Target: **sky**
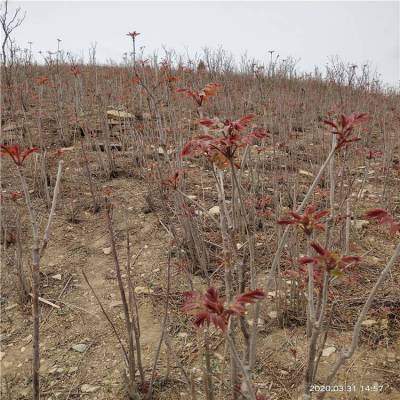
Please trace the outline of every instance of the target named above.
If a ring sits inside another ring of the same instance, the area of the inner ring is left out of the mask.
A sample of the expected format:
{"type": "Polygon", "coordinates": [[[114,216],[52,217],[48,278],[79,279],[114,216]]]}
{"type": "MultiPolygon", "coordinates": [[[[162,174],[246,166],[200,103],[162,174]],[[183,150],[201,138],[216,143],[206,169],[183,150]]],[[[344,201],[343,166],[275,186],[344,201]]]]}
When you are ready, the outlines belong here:
{"type": "Polygon", "coordinates": [[[268,50],[273,50],[283,58],[291,56],[299,60],[298,67],[300,71],[311,72],[315,65],[323,69],[331,56],[338,56],[345,62],[362,65],[368,62],[377,70],[385,83],[398,87],[400,80],[400,9],[398,1],[355,2],[345,1],[330,2],[326,1],[311,2],[297,1],[233,1],[211,2],[181,1],[177,2],[133,1],[17,1],[10,0],[10,8],[21,7],[26,13],[26,19],[14,34],[18,44],[24,48],[31,40],[33,52],[57,50],[57,38],[62,39],[61,45],[64,50],[87,57],[91,43],[97,42],[97,59],[102,62],[110,59],[121,61],[123,52],[130,52],[131,41],[125,34],[135,30],[141,33],[137,38],[138,47],[145,46],[145,54],[151,54],[157,49],[162,56],[162,46],[175,49],[179,53],[196,53],[205,47],[214,48],[221,46],[238,58],[246,52],[248,56],[266,62],[270,59],[268,50]]]}

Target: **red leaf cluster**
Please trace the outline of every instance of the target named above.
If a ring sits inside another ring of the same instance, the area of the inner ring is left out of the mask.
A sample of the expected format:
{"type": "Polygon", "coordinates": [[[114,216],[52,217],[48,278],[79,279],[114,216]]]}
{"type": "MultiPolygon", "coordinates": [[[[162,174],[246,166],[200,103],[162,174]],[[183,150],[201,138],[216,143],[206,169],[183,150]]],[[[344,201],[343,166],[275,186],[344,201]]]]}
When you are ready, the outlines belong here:
{"type": "Polygon", "coordinates": [[[0,156],[9,155],[14,162],[17,166],[22,166],[22,165],[24,161],[31,153],[40,151],[39,150],[39,148],[35,147],[27,149],[21,150],[18,144],[14,145],[0,145],[0,156]]]}
{"type": "Polygon", "coordinates": [[[185,302],[183,306],[184,311],[195,316],[194,325],[198,327],[206,325],[208,326],[212,324],[218,329],[225,331],[230,317],[233,315],[239,316],[244,314],[246,304],[251,304],[264,298],[265,296],[262,290],[258,289],[244,293],[236,297],[230,305],[226,306],[224,303],[224,299],[220,297],[217,289],[211,287],[206,290],[205,294],[195,291],[185,293],[185,302]]]}
{"type": "Polygon", "coordinates": [[[376,209],[372,209],[368,210],[365,216],[367,219],[371,219],[375,220],[380,224],[384,225],[384,224],[388,225],[390,235],[395,236],[396,232],[400,231],[400,223],[395,221],[393,216],[386,210],[381,208],[374,208],[376,209]]]}
{"type": "Polygon", "coordinates": [[[343,115],[335,120],[324,120],[323,122],[333,128],[332,134],[337,135],[337,142],[336,149],[346,146],[350,143],[360,140],[360,138],[356,136],[352,136],[352,132],[355,127],[360,125],[368,120],[368,113],[353,113],[347,116],[343,115]]]}
{"type": "Polygon", "coordinates": [[[207,134],[198,135],[190,141],[185,144],[181,152],[181,156],[188,156],[197,153],[205,154],[214,162],[219,166],[226,161],[227,165],[229,160],[233,160],[237,149],[244,146],[253,144],[255,140],[264,139],[269,135],[262,128],[256,128],[246,135],[239,134],[239,132],[246,127],[255,116],[253,113],[235,121],[227,120],[223,123],[217,118],[211,119],[201,119],[199,123],[211,130],[220,132],[221,136],[217,137],[207,134]],[[217,152],[224,157],[217,157],[219,160],[214,159],[217,152]]]}
{"type": "Polygon", "coordinates": [[[132,32],[129,32],[125,35],[129,36],[133,39],[134,39],[139,35],[141,34],[135,31],[132,32]]]}
{"type": "Polygon", "coordinates": [[[222,85],[218,83],[208,83],[204,88],[198,91],[192,90],[193,89],[182,88],[178,88],[175,92],[184,94],[189,97],[194,99],[198,106],[202,106],[203,104],[208,98],[216,95],[218,90],[222,87],[222,85]]]}
{"type": "Polygon", "coordinates": [[[304,232],[308,236],[310,236],[314,230],[324,231],[324,226],[319,221],[325,216],[329,214],[330,211],[324,210],[317,212],[317,207],[314,203],[305,208],[305,212],[301,215],[295,212],[291,212],[289,213],[291,217],[278,220],[277,223],[281,225],[298,225],[304,232]]]}
{"type": "Polygon", "coordinates": [[[309,264],[313,264],[318,266],[329,273],[336,273],[341,272],[342,269],[350,264],[362,261],[360,256],[343,256],[339,254],[324,248],[317,242],[312,242],[311,246],[315,251],[318,255],[313,257],[311,256],[304,256],[299,259],[299,263],[302,265],[309,264]]]}
{"type": "Polygon", "coordinates": [[[79,67],[76,65],[72,65],[70,69],[71,73],[75,77],[79,76],[81,72],[79,67]]]}

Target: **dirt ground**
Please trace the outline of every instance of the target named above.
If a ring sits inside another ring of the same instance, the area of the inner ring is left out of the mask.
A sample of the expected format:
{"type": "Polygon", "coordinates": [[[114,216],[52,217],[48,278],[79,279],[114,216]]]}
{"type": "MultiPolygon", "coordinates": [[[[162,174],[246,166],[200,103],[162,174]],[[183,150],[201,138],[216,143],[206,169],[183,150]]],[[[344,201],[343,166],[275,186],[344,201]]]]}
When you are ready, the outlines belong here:
{"type": "MultiPolygon", "coordinates": [[[[63,210],[57,212],[49,247],[42,263],[42,297],[60,306],[59,310],[42,303],[41,346],[42,399],[126,399],[123,382],[121,349],[94,297],[81,275],[84,271],[106,310],[119,330],[123,332],[123,314],[111,254],[106,254],[110,244],[103,213],[94,214],[81,208],[78,222],[67,222],[63,210]],[[80,344],[83,351],[77,351],[72,347],[80,344]]],[[[104,186],[113,193],[115,227],[119,256],[122,266],[126,261],[126,230],[129,230],[132,256],[143,250],[134,268],[135,285],[145,289],[138,296],[140,306],[141,340],[144,352],[143,361],[146,373],[150,373],[156,349],[160,340],[166,277],[166,270],[169,235],[160,223],[156,214],[146,211],[147,186],[140,179],[113,179],[104,186]]],[[[356,354],[338,376],[334,384],[353,386],[347,393],[338,391],[327,396],[328,399],[400,399],[400,346],[398,333],[390,330],[398,329],[400,300],[391,295],[386,306],[394,315],[373,317],[379,322],[364,329],[362,344],[356,354]]],[[[1,306],[2,310],[1,341],[2,396],[6,399],[29,399],[31,391],[30,373],[31,361],[30,308],[17,305],[12,260],[14,249],[10,247],[3,253],[1,306]]],[[[259,336],[258,359],[254,380],[257,386],[271,395],[272,399],[296,399],[302,376],[305,346],[304,327],[295,324],[282,328],[273,315],[268,318],[268,309],[264,309],[265,319],[259,336]]],[[[198,350],[192,338],[194,332],[189,325],[179,322],[179,306],[169,311],[176,328],[171,334],[176,354],[199,380],[200,374],[197,362],[198,350]]],[[[156,399],[190,399],[175,360],[167,359],[163,348],[158,366],[159,376],[164,376],[167,368],[171,368],[170,379],[155,382],[156,399]]],[[[326,347],[336,343],[344,346],[351,341],[348,321],[337,321],[337,327],[330,332],[326,347]]],[[[375,256],[384,261],[390,255],[391,245],[380,241],[363,241],[363,247],[367,242],[375,256]]],[[[397,267],[385,286],[384,293],[398,293],[399,272],[397,267]]],[[[173,290],[179,302],[179,292],[187,286],[177,270],[172,270],[173,290]]],[[[338,349],[334,348],[332,354],[322,358],[321,366],[322,372],[331,366],[338,349]]],[[[224,349],[219,346],[215,332],[215,371],[220,370],[218,364],[224,349]]],[[[274,300],[272,296],[269,309],[273,310],[274,300]]],[[[352,314],[356,315],[357,301],[352,314]]],[[[384,306],[377,304],[375,311],[384,306]]]]}

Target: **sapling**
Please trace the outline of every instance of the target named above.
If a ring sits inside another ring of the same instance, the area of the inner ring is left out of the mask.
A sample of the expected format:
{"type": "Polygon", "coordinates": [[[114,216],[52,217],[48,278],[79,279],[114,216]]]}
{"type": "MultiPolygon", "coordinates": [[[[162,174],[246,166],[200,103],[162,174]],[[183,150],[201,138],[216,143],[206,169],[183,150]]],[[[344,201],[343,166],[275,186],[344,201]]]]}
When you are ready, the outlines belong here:
{"type": "MultiPolygon", "coordinates": [[[[239,317],[245,314],[246,305],[255,303],[265,297],[262,291],[258,289],[243,293],[231,299],[225,305],[225,301],[219,295],[218,291],[213,287],[209,287],[205,293],[195,291],[185,292],[185,302],[183,308],[184,311],[194,316],[194,325],[199,328],[208,327],[212,325],[223,333],[238,367],[243,375],[245,386],[241,394],[247,399],[256,400],[254,387],[252,383],[246,367],[241,360],[231,335],[232,329],[229,329],[229,324],[232,323],[232,317],[236,316],[239,317]]],[[[238,395],[238,390],[235,386],[237,382],[231,382],[234,391],[238,395]]]]}
{"type": "Polygon", "coordinates": [[[8,155],[15,164],[25,198],[26,205],[29,215],[32,228],[32,237],[33,241],[32,252],[32,306],[33,328],[33,341],[32,376],[33,400],[39,400],[40,396],[40,379],[39,375],[40,363],[40,351],[39,347],[40,339],[40,310],[39,306],[40,286],[40,261],[43,256],[49,241],[51,225],[55,212],[60,186],[63,163],[62,159],[58,165],[58,169],[51,207],[48,217],[47,223],[41,241],[39,235],[39,228],[37,220],[37,212],[32,203],[28,186],[24,173],[23,164],[26,158],[33,153],[38,152],[39,148],[33,148],[21,150],[18,144],[11,146],[1,145],[1,155],[8,155]]]}

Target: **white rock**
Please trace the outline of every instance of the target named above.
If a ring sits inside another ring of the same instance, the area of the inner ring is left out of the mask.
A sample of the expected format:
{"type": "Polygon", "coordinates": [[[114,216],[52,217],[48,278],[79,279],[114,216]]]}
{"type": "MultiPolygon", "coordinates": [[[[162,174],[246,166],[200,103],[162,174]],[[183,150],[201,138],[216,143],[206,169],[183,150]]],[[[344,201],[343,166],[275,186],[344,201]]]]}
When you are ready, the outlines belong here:
{"type": "Polygon", "coordinates": [[[366,327],[370,327],[377,324],[378,322],[376,320],[372,319],[366,319],[368,320],[364,320],[361,324],[361,325],[366,327]]]}
{"type": "Polygon", "coordinates": [[[328,357],[335,352],[336,352],[336,348],[332,346],[331,347],[327,347],[323,349],[322,356],[324,357],[328,357]]]}
{"type": "Polygon", "coordinates": [[[117,110],[108,110],[107,113],[107,117],[110,119],[129,119],[134,118],[134,116],[128,112],[117,110]]]}
{"type": "Polygon", "coordinates": [[[214,206],[210,208],[208,212],[209,212],[210,215],[219,215],[220,213],[220,207],[218,206],[214,206]]]}
{"type": "Polygon", "coordinates": [[[304,176],[313,177],[314,175],[312,173],[305,170],[300,169],[299,172],[299,174],[304,176]]]}
{"type": "Polygon", "coordinates": [[[151,288],[138,286],[138,287],[135,288],[135,293],[138,294],[150,294],[154,292],[151,288]]]}
{"type": "Polygon", "coordinates": [[[159,146],[157,151],[159,155],[164,155],[165,151],[164,151],[163,147],[159,146]]]}
{"type": "Polygon", "coordinates": [[[369,223],[369,221],[365,220],[357,220],[353,221],[353,225],[357,228],[355,229],[362,229],[366,227],[369,223]]]}
{"type": "Polygon", "coordinates": [[[80,387],[82,393],[92,393],[96,391],[101,387],[92,385],[87,384],[85,384],[80,387]]]}
{"type": "Polygon", "coordinates": [[[110,247],[106,247],[108,248],[104,248],[102,249],[104,254],[106,255],[110,255],[112,251],[112,248],[110,247]]]}
{"type": "Polygon", "coordinates": [[[279,372],[280,374],[285,376],[289,375],[289,372],[284,370],[280,370],[279,372]]]}
{"type": "Polygon", "coordinates": [[[88,345],[84,344],[76,344],[78,345],[73,345],[72,348],[75,352],[76,351],[82,353],[86,351],[88,347],[88,345]]]}
{"type": "Polygon", "coordinates": [[[51,278],[56,280],[60,280],[62,279],[62,275],[60,274],[54,274],[56,275],[52,275],[51,278]]]}

